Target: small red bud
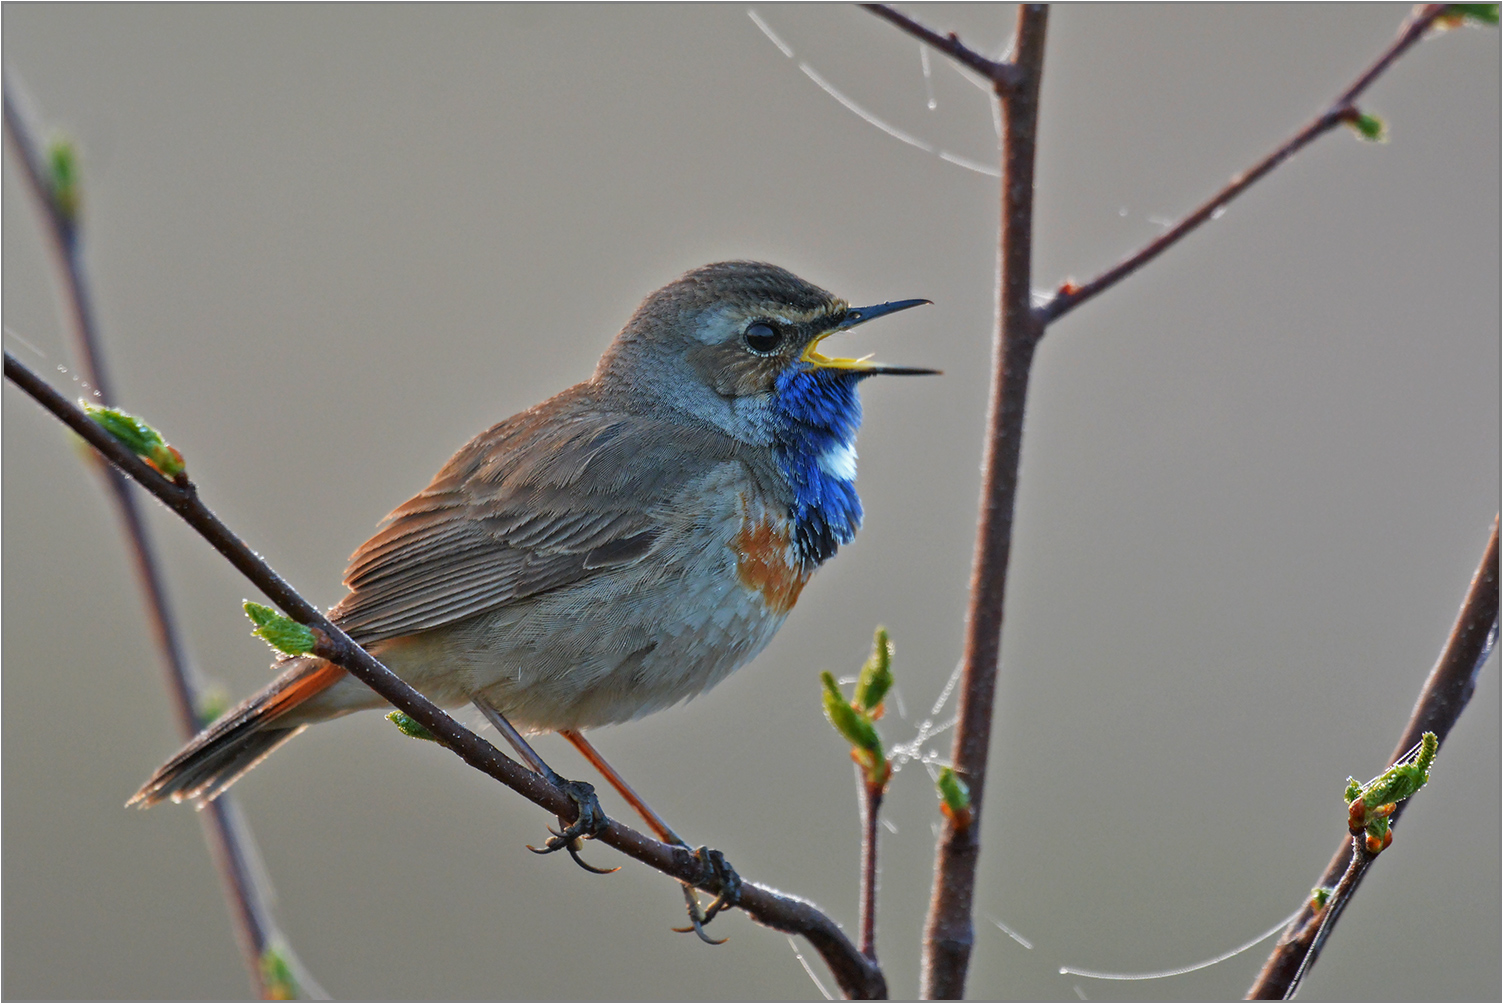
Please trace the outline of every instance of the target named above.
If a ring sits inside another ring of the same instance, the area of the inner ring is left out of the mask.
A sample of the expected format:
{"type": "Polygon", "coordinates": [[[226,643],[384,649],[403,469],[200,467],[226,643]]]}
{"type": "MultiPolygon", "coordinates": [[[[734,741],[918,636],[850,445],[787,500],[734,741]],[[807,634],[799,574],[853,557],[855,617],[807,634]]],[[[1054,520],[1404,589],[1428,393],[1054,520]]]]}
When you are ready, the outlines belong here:
{"type": "Polygon", "coordinates": [[[964,831],[971,826],[973,818],[972,810],[968,807],[956,811],[951,809],[947,804],[941,802],[940,807],[942,814],[952,821],[957,831],[964,831]]]}

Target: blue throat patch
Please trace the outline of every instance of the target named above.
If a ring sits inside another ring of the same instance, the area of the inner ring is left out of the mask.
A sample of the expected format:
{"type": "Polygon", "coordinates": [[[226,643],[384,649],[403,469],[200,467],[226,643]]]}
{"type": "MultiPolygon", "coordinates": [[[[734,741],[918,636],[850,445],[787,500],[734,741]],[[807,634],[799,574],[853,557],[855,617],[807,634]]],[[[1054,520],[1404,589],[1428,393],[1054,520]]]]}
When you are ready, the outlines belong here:
{"type": "Polygon", "coordinates": [[[863,415],[856,387],[864,374],[859,371],[796,366],[782,373],[775,383],[774,408],[778,421],[773,444],[778,463],[794,492],[794,545],[806,566],[815,567],[834,555],[841,544],[850,543],[862,521],[863,511],[854,486],[855,470],[854,441],[863,415]]]}

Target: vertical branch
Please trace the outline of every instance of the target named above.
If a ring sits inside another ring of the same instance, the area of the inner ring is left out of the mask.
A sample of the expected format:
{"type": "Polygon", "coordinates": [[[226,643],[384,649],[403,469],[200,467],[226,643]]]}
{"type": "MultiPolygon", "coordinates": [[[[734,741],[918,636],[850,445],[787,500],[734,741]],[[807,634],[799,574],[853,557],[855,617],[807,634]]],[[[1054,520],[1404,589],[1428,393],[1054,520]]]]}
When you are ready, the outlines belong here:
{"type": "MultiPolygon", "coordinates": [[[[1034,350],[1048,324],[1125,278],[1215,215],[1216,211],[1322,134],[1361,117],[1355,100],[1443,16],[1461,9],[1440,3],[1418,7],[1395,40],[1327,110],[1159,238],[1084,286],[1067,282],[1047,304],[1032,310],[1030,274],[1033,178],[1039,89],[1047,15],[1043,6],[1021,6],[1013,60],[997,62],[966,46],[954,32],[944,36],[885,4],[863,4],[868,10],[992,82],[1005,120],[997,327],[983,469],[982,497],[967,616],[959,715],[952,755],[956,773],[969,785],[975,816],[968,827],[948,818],[939,843],[932,900],[925,935],[921,992],[930,999],[961,996],[972,942],[972,897],[979,852],[979,807],[984,791],[1027,386],[1034,350]]],[[[1497,634],[1497,532],[1448,651],[1431,676],[1395,759],[1428,730],[1443,737],[1471,693],[1476,672],[1497,634]],[[1475,598],[1485,599],[1491,581],[1491,612],[1467,619],[1475,598]]],[[[1258,997],[1271,969],[1282,967],[1285,980],[1299,963],[1296,940],[1307,947],[1316,930],[1308,909],[1290,927],[1252,994],[1258,997]]],[[[1345,843],[1320,884],[1331,885],[1346,871],[1345,843]]]]}
{"type": "Polygon", "coordinates": [[[861,879],[859,906],[859,951],[874,963],[877,961],[876,946],[876,901],[877,897],[879,813],[885,790],[885,785],[871,783],[862,767],[856,767],[862,827],[861,879]]]}
{"type": "Polygon", "coordinates": [[[974,817],[970,826],[961,827],[947,818],[939,842],[931,903],[925,933],[920,991],[925,998],[959,998],[963,994],[973,938],[972,907],[980,844],[981,814],[990,737],[1027,386],[1034,352],[1042,330],[1031,306],[1031,250],[1037,115],[1047,17],[1044,5],[1020,6],[1014,61],[1000,65],[993,78],[1005,125],[1002,159],[998,318],[993,350],[994,370],[989,403],[980,510],[966,623],[958,720],[952,754],[954,769],[970,788],[974,817]]]}
{"type": "MultiPolygon", "coordinates": [[[[100,404],[113,405],[116,400],[103,358],[81,243],[76,189],[61,199],[31,126],[18,105],[19,84],[8,74],[4,85],[4,127],[41,211],[49,241],[66,281],[63,299],[77,346],[83,378],[95,389],[100,404]]],[[[183,739],[191,738],[202,726],[199,715],[199,687],[166,592],[161,567],[129,479],[116,467],[101,462],[97,465],[119,512],[130,557],[144,594],[152,632],[163,660],[167,687],[183,739]]],[[[273,946],[289,955],[266,905],[249,862],[250,832],[228,795],[212,803],[200,818],[221,878],[247,966],[259,995],[266,996],[272,991],[263,972],[263,957],[273,946]]],[[[301,979],[307,980],[293,959],[288,959],[301,979]]]]}

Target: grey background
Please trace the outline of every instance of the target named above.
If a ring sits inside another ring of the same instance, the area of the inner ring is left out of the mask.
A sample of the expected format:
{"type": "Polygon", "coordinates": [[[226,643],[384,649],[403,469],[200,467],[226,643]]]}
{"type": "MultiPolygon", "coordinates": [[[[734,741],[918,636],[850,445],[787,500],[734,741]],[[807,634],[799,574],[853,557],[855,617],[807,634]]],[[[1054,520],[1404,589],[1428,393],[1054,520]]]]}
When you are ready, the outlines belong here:
{"type": "MultiPolygon", "coordinates": [[[[894,126],[974,161],[995,157],[985,96],[935,57],[930,112],[916,44],[854,7],[760,8],[797,55],[787,60],[740,7],[50,6],[9,3],[4,8],[4,61],[85,148],[89,258],[122,403],[152,419],[185,453],[206,500],[315,602],[332,604],[347,554],[471,434],[585,376],[642,295],[694,264],[737,256],[773,260],[857,302],[924,295],[936,305],[874,325],[858,343],[892,361],[943,367],[944,378],[868,384],[860,483],[869,516],[861,536],[815,579],[779,637],[755,663],[689,706],[595,735],[600,746],[686,836],[722,848],[744,875],[814,899],[849,927],[855,923],[857,824],[849,760],[819,712],[817,671],[853,672],[879,620],[893,630],[906,715],[883,721],[890,740],[906,740],[957,661],[974,520],[993,297],[996,183],[884,135],[817,89],[800,60],[894,126]]],[[[1387,146],[1329,135],[1147,271],[1053,328],[1039,354],[1029,407],[970,990],[981,998],[1218,999],[1242,994],[1265,951],[1160,983],[1111,983],[1057,975],[1057,966],[1136,971],[1185,966],[1246,940],[1294,910],[1342,835],[1342,781],[1379,770],[1452,620],[1498,503],[1499,43],[1495,30],[1430,38],[1378,84],[1365,104],[1392,125],[1387,146]]],[[[4,393],[4,994],[11,998],[207,998],[243,996],[248,986],[194,813],[182,806],[127,813],[120,804],[178,743],[112,512],[61,428],[10,387],[4,393]]],[[[720,949],[668,932],[683,916],[675,886],[635,865],[604,879],[522,849],[543,836],[544,814],[437,750],[366,714],[311,730],[239,784],[295,948],[338,998],[805,998],[817,995],[785,939],[735,916],[717,922],[720,949]]],[[[1089,277],[1147,239],[1314,114],[1391,39],[1407,7],[1060,7],[1051,19],[1042,110],[1036,285],[1089,277]]],[[[1303,996],[1318,999],[1496,999],[1499,994],[1499,693],[1495,660],[1416,804],[1332,941],[1303,996]]],[[[185,628],[204,671],[237,698],[265,682],[267,655],[238,610],[252,589],[161,508],[149,506],[185,628]]],[[[880,949],[895,995],[913,995],[936,812],[929,779],[913,767],[896,776],[884,839],[880,949]]],[[[8,346],[71,388],[53,276],[27,196],[8,157],[4,175],[4,313],[8,346]]],[[[1011,31],[1011,7],[925,8],[925,19],[996,51],[1011,31]]],[[[566,773],[586,770],[562,742],[541,743],[566,773]]]]}

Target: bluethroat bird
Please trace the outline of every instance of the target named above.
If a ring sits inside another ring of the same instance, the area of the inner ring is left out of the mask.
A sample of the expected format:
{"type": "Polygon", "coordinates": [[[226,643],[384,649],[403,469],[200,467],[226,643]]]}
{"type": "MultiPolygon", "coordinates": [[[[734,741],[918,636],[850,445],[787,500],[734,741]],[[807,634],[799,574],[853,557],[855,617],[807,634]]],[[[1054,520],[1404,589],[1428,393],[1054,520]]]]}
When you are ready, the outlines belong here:
{"type": "MultiPolygon", "coordinates": [[[[914,299],[858,308],[774,265],[732,260],[695,269],[648,296],[609,347],[591,378],[483,432],[459,450],[425,489],[394,510],[352,557],[344,580],[349,592],[329,617],[392,670],[442,707],[474,703],[534,768],[569,791],[581,808],[580,820],[548,845],[553,850],[605,825],[589,785],[560,779],[529,749],[519,732],[562,732],[643,814],[650,812],[579,734],[583,729],[630,720],[699,695],[755,656],[781,626],[814,570],[852,540],[861,520],[854,443],[861,416],[857,384],[873,375],[935,372],[821,355],[818,345],[830,334],[930,301],[914,299]]],[[[281,659],[272,683],[222,716],[155,773],[131,803],[191,800],[202,806],[305,726],[385,703],[338,666],[306,656],[281,659]]],[[[680,842],[660,820],[647,816],[660,837],[680,842]]]]}

